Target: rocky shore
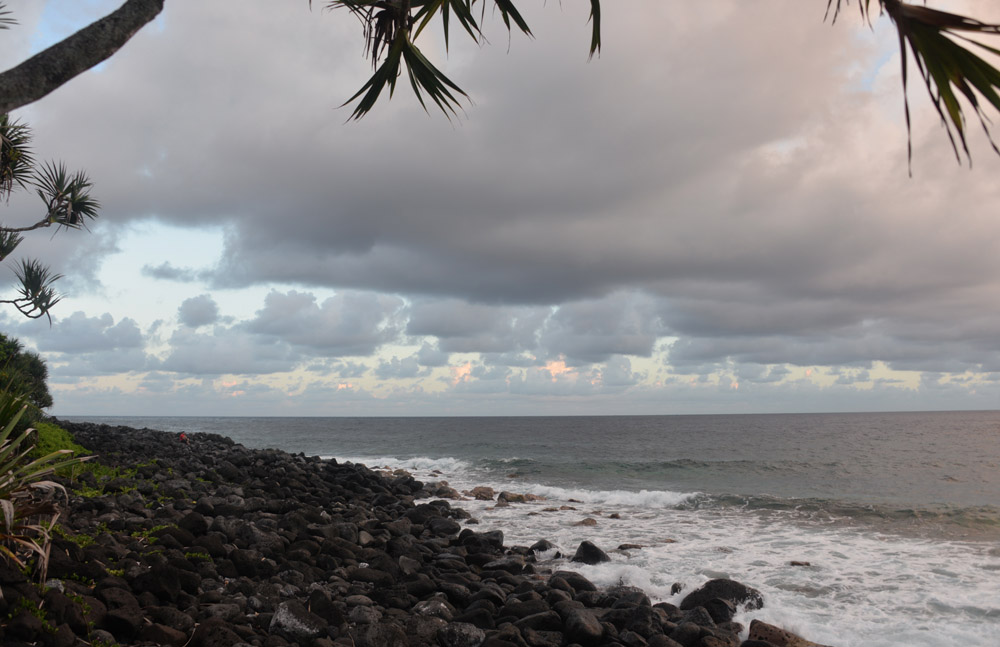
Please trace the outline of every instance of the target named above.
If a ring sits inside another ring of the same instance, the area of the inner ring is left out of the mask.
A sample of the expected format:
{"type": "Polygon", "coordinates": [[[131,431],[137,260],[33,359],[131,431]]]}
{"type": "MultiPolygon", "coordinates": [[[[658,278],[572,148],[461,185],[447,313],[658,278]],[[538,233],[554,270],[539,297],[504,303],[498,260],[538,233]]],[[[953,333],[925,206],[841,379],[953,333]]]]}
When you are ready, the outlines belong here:
{"type": "MultiPolygon", "coordinates": [[[[606,647],[808,647],[814,643],[756,620],[748,629],[733,620],[737,606],[758,607],[765,603],[758,591],[731,580],[714,580],[683,598],[681,605],[653,604],[641,590],[626,586],[600,590],[576,571],[552,569],[535,557],[550,545],[542,539],[532,547],[505,546],[502,531],[476,532],[468,513],[433,495],[409,474],[378,474],[363,466],[268,450],[250,450],[218,435],[194,434],[184,443],[176,435],[157,431],[61,422],[112,474],[101,480],[88,473],[66,484],[72,493],[53,542],[46,581],[41,586],[17,569],[0,561],[0,643],[6,646],[161,645],[200,647],[282,647],[286,645],[380,647],[606,647]]],[[[588,564],[607,558],[599,548],[584,541],[573,558],[588,564]]]]}

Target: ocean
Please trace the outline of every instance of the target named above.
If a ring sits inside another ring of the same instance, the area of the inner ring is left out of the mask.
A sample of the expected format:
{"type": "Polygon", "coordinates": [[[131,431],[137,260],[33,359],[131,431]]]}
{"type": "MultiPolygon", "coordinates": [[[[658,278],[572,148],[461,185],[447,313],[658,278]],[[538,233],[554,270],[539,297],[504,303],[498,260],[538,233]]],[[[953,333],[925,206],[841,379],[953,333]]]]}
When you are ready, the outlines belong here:
{"type": "Polygon", "coordinates": [[[927,646],[995,647],[1000,641],[1000,412],[571,417],[355,418],[65,417],[74,420],[174,431],[219,433],[252,448],[272,447],[381,468],[406,469],[423,481],[444,481],[461,492],[477,486],[541,496],[545,500],[502,507],[479,500],[452,501],[478,519],[477,530],[503,529],[507,545],[529,545],[544,537],[565,557],[543,554],[555,567],[576,569],[601,586],[623,583],[642,587],[655,601],[675,602],[708,579],[727,576],[759,589],[765,596],[765,608],[737,616],[746,625],[755,617],[818,642],[838,647],[927,646]],[[610,554],[611,561],[594,567],[564,563],[582,540],[590,540],[610,554]],[[680,594],[670,594],[675,582],[684,586],[680,594]]]}

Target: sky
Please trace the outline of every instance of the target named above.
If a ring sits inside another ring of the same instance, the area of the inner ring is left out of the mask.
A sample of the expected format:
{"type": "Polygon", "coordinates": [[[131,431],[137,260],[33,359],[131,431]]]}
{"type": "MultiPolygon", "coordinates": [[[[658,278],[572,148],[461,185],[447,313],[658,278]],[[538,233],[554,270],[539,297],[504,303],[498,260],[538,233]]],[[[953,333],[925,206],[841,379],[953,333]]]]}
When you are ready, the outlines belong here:
{"type": "MultiPolygon", "coordinates": [[[[456,32],[446,52],[439,24],[427,29],[417,45],[471,97],[453,119],[420,108],[405,80],[364,119],[352,122],[345,102],[370,76],[360,24],[345,11],[325,11],[323,2],[168,2],[162,14],[105,63],[15,114],[35,129],[35,156],[88,171],[103,209],[88,232],[34,232],[18,250],[64,274],[51,324],[0,310],[0,329],[47,359],[56,415],[190,415],[307,416],[660,414],[975,409],[1000,409],[1000,160],[970,123],[971,166],[958,163],[918,78],[911,79],[913,162],[910,178],[896,35],[886,17],[863,25],[854,4],[831,26],[824,1],[604,2],[602,53],[589,61],[588,2],[519,3],[535,37],[507,33],[488,13],[482,45],[456,32]]],[[[20,25],[1,33],[3,70],[111,11],[119,4],[108,0],[8,1],[20,25]]],[[[38,198],[24,191],[2,206],[4,223],[25,225],[40,217],[38,198]]],[[[1000,22],[997,2],[930,2],[931,6],[1000,22]]]]}

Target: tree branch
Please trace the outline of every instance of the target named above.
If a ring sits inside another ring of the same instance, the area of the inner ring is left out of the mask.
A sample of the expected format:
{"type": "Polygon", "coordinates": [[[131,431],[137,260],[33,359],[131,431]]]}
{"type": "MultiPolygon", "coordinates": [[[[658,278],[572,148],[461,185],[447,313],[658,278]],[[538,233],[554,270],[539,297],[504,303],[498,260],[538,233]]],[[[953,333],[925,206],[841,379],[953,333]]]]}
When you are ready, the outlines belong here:
{"type": "Polygon", "coordinates": [[[123,46],[131,37],[160,13],[164,5],[164,0],[127,0],[124,4],[117,10],[0,75],[0,114],[9,112],[40,99],[73,78],[109,58],[123,46]]]}

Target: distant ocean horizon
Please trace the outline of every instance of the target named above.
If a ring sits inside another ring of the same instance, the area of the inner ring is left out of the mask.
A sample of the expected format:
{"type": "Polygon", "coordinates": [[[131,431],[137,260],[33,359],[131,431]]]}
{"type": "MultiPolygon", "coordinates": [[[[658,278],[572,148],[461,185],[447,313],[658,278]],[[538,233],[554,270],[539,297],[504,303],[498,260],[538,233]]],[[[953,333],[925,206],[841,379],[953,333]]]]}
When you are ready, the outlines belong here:
{"type": "Polygon", "coordinates": [[[578,569],[599,584],[627,583],[642,587],[656,599],[678,602],[670,587],[679,581],[688,591],[711,577],[730,576],[764,591],[766,608],[741,615],[780,624],[815,641],[836,646],[943,645],[994,646],[1000,626],[1000,411],[932,412],[630,416],[394,417],[165,417],[59,416],[63,419],[189,433],[218,433],[252,448],[270,447],[381,468],[409,470],[422,481],[444,481],[461,492],[479,485],[545,497],[545,502],[496,508],[493,502],[453,501],[480,521],[478,529],[503,529],[508,543],[528,545],[545,537],[569,555],[584,538],[611,552],[612,563],[578,569]],[[615,550],[622,544],[639,544],[641,549],[615,550]]]}

